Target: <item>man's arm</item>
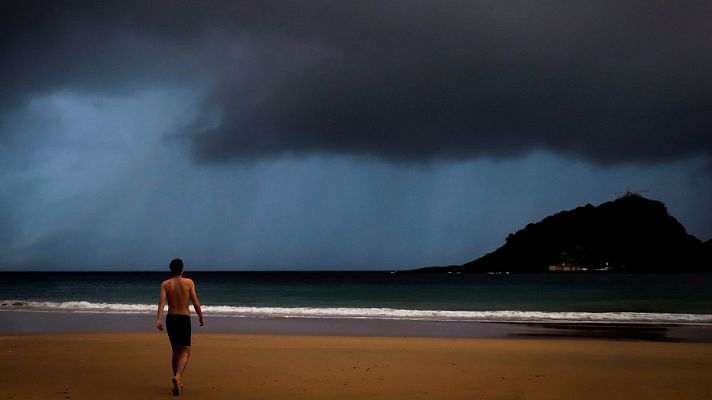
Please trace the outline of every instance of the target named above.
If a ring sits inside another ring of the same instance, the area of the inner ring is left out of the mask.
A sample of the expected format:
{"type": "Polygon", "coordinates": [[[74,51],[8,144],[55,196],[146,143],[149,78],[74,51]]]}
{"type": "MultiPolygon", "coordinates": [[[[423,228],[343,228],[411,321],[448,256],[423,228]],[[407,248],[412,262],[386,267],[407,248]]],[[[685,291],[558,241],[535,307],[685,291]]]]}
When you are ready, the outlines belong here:
{"type": "Polygon", "coordinates": [[[204,318],[199,300],[198,299],[195,288],[195,284],[191,281],[190,290],[190,298],[199,317],[200,326],[204,326],[204,318]]]}
{"type": "Polygon", "coordinates": [[[161,287],[160,298],[159,300],[157,313],[156,324],[157,328],[162,331],[163,329],[163,324],[161,320],[162,313],[166,302],[166,291],[164,286],[162,283],[161,287]]]}

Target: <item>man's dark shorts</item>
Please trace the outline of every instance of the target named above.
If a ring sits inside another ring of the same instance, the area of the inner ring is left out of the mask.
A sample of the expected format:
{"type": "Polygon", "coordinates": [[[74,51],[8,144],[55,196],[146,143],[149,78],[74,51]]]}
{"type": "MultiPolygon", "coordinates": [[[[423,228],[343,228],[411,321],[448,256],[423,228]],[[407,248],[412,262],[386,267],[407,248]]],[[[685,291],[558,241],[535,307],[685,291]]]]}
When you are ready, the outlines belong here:
{"type": "Polygon", "coordinates": [[[191,346],[191,324],[189,315],[175,314],[166,314],[166,327],[170,342],[172,346],[191,346]]]}

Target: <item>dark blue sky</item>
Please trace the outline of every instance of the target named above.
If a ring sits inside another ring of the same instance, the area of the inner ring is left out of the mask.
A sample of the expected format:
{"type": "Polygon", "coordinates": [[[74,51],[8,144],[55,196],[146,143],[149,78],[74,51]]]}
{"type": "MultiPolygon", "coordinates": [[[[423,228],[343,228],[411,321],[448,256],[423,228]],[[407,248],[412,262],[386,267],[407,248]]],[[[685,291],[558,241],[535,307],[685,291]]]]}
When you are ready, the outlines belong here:
{"type": "Polygon", "coordinates": [[[712,24],[712,4],[635,1],[571,3],[489,2],[319,2],[72,2],[5,1],[0,4],[0,265],[1,270],[52,269],[161,269],[176,256],[195,269],[389,269],[467,262],[501,246],[507,234],[560,210],[607,201],[630,189],[664,202],[690,233],[705,241],[712,238],[712,116],[712,24]]]}

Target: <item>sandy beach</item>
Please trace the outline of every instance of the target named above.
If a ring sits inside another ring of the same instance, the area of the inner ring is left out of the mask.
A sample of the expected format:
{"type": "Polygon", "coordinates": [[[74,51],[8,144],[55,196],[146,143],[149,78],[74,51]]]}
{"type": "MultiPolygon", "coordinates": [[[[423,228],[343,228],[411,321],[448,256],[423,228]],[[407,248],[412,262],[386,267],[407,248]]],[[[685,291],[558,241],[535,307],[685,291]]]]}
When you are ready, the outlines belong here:
{"type": "MultiPolygon", "coordinates": [[[[194,335],[193,354],[184,378],[185,388],[181,397],[201,399],[420,399],[700,399],[712,397],[712,346],[708,343],[675,343],[574,339],[478,339],[230,334],[202,333],[194,335]]],[[[170,388],[170,354],[166,336],[157,333],[7,334],[0,336],[0,399],[83,399],[172,398],[170,388]]]]}

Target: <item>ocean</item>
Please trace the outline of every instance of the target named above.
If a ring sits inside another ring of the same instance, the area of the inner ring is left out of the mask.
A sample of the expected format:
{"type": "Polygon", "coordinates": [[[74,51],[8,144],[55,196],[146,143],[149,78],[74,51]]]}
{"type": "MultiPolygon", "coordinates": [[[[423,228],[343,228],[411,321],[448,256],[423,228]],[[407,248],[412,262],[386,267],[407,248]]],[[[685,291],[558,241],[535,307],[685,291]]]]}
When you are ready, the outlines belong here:
{"type": "MultiPolygon", "coordinates": [[[[491,275],[487,274],[436,274],[377,272],[187,272],[185,276],[194,279],[203,309],[208,316],[225,317],[380,319],[387,320],[452,321],[552,323],[557,322],[592,323],[683,324],[712,325],[712,274],[590,274],[572,273],[491,275]]],[[[142,314],[154,314],[161,280],[171,277],[168,272],[0,272],[0,311],[142,314]]]]}

